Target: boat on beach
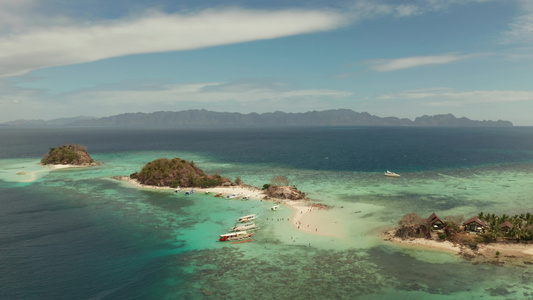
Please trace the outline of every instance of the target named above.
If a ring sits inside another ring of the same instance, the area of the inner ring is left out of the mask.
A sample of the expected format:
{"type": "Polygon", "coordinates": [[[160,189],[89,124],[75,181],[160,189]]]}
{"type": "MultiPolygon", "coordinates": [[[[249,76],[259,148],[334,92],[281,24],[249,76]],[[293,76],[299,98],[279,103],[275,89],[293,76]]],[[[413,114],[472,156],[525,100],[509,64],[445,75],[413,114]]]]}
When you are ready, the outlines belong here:
{"type": "Polygon", "coordinates": [[[223,234],[219,236],[219,241],[235,241],[244,240],[249,238],[255,233],[249,233],[245,231],[238,231],[236,232],[223,234]]]}
{"type": "Polygon", "coordinates": [[[234,226],[234,227],[229,230],[231,231],[250,231],[259,229],[259,225],[258,227],[254,222],[248,222],[250,223],[238,224],[234,226]]]}
{"type": "Polygon", "coordinates": [[[388,177],[400,177],[400,175],[396,173],[392,172],[388,170],[385,173],[384,171],[384,175],[388,177]]]}
{"type": "Polygon", "coordinates": [[[252,215],[248,215],[240,217],[238,220],[239,223],[244,223],[255,220],[258,216],[255,214],[250,214],[252,215]]]}

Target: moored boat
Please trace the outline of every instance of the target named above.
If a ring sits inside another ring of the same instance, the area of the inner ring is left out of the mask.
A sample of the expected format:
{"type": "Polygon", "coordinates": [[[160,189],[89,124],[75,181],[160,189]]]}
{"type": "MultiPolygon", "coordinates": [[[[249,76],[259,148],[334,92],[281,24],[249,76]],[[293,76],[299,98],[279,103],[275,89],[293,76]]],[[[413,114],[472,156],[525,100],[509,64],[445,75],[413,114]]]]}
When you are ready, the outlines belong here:
{"type": "Polygon", "coordinates": [[[235,225],[234,227],[229,230],[231,231],[248,231],[255,230],[259,229],[259,225],[258,227],[254,222],[251,222],[247,223],[243,223],[235,225]]]}
{"type": "Polygon", "coordinates": [[[280,205],[274,205],[276,206],[272,206],[270,209],[273,211],[275,211],[279,209],[280,207],[280,205]]]}
{"type": "Polygon", "coordinates": [[[223,234],[219,236],[219,241],[234,241],[246,239],[250,238],[254,233],[249,233],[245,231],[238,231],[236,232],[223,234]]]}
{"type": "Polygon", "coordinates": [[[191,194],[195,193],[195,189],[191,189],[191,190],[186,192],[185,194],[188,195],[193,195],[191,194]]]}
{"type": "Polygon", "coordinates": [[[392,172],[388,170],[385,173],[384,171],[384,175],[388,177],[400,177],[400,175],[396,173],[392,172]]]}
{"type": "Polygon", "coordinates": [[[215,197],[220,197],[224,194],[221,193],[217,193],[216,195],[215,193],[215,197]]]}
{"type": "Polygon", "coordinates": [[[250,214],[252,215],[248,215],[240,217],[238,220],[239,223],[243,223],[251,221],[257,219],[258,216],[255,214],[250,214]]]}

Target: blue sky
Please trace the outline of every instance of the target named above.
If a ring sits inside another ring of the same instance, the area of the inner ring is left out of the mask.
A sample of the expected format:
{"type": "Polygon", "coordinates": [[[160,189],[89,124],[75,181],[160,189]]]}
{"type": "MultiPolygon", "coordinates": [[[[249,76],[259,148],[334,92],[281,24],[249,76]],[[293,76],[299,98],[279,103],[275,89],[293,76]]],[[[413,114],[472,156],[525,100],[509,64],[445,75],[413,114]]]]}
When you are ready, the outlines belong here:
{"type": "Polygon", "coordinates": [[[78,1],[56,0],[0,0],[0,122],[22,119],[51,119],[83,115],[100,117],[129,112],[177,111],[191,109],[246,113],[279,111],[294,112],[346,108],[383,117],[395,116],[413,119],[418,116],[450,113],[478,120],[510,120],[516,125],[533,126],[533,0],[415,0],[409,1],[377,0],[327,1],[318,0],[296,1],[190,1],[90,0],[78,1]]]}

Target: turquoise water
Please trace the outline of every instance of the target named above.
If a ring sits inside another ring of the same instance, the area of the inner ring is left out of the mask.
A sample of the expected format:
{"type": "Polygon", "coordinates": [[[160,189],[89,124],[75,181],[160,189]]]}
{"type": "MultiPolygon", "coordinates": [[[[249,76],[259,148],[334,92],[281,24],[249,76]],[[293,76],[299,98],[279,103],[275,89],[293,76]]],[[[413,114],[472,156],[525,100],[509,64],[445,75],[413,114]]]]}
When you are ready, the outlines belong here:
{"type": "MultiPolygon", "coordinates": [[[[3,148],[0,163],[0,269],[0,299],[201,299],[206,298],[221,299],[476,299],[490,297],[496,299],[533,299],[533,268],[529,265],[507,265],[473,264],[452,254],[400,248],[383,241],[378,233],[395,225],[404,213],[415,212],[425,217],[435,211],[441,216],[462,214],[467,217],[480,211],[512,214],[533,210],[533,165],[530,161],[533,149],[522,141],[532,136],[531,130],[503,134],[507,144],[509,135],[518,137],[515,146],[494,145],[490,151],[490,142],[502,138],[502,132],[485,131],[479,151],[490,154],[478,157],[475,165],[439,168],[422,159],[422,163],[400,162],[390,170],[402,173],[402,178],[388,178],[369,167],[347,170],[351,157],[345,157],[345,164],[341,164],[338,157],[354,150],[346,149],[345,128],[337,141],[330,131],[327,145],[305,152],[296,153],[291,150],[318,139],[309,133],[310,140],[291,141],[284,132],[270,134],[283,137],[283,144],[277,144],[268,149],[266,144],[247,146],[248,131],[224,135],[224,141],[209,139],[215,145],[209,152],[202,146],[195,150],[188,135],[186,146],[162,144],[139,146],[131,139],[135,131],[124,129],[108,136],[97,128],[92,134],[73,130],[54,134],[53,140],[78,135],[100,165],[92,168],[51,170],[38,166],[39,155],[30,151],[17,155],[21,147],[14,140],[10,147],[3,148]],[[229,200],[201,194],[187,196],[167,190],[146,190],[134,188],[110,177],[128,175],[139,170],[145,163],[160,157],[178,157],[193,161],[204,170],[217,171],[229,178],[240,176],[245,183],[260,187],[276,175],[284,175],[315,202],[331,205],[332,209],[323,213],[323,222],[333,222],[342,232],[341,238],[322,236],[299,231],[290,225],[291,208],[286,207],[274,212],[269,210],[271,203],[258,200],[229,200]],[[250,243],[234,244],[217,242],[217,236],[228,231],[240,215],[259,213],[261,228],[250,243]],[[307,168],[300,167],[308,160],[312,161],[307,168]],[[230,160],[232,148],[238,155],[230,160]],[[126,134],[130,142],[119,140],[126,134]],[[297,162],[290,163],[289,154],[297,162]]],[[[37,153],[46,152],[46,141],[35,144],[37,153]]],[[[406,149],[400,148],[383,159],[389,161],[406,149]]],[[[450,154],[462,153],[461,143],[447,146],[457,150],[450,154]]],[[[415,137],[424,144],[418,132],[415,137]]],[[[417,144],[412,139],[406,145],[417,144]]],[[[163,129],[163,137],[170,133],[163,129]]],[[[437,151],[434,156],[445,156],[437,151]]]]}

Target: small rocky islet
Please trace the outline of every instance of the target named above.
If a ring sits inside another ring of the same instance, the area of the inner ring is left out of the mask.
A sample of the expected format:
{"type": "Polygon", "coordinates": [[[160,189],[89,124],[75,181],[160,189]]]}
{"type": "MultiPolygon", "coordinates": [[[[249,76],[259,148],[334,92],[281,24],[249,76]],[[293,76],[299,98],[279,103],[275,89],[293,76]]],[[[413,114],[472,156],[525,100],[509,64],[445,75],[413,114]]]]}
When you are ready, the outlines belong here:
{"type": "Polygon", "coordinates": [[[49,152],[44,155],[41,160],[41,165],[64,165],[87,166],[92,166],[97,164],[87,151],[87,147],[77,144],[65,144],[55,148],[50,148],[49,152]]]}

